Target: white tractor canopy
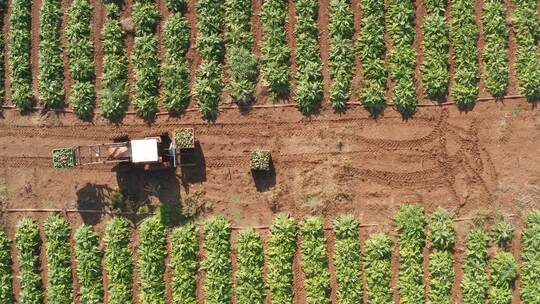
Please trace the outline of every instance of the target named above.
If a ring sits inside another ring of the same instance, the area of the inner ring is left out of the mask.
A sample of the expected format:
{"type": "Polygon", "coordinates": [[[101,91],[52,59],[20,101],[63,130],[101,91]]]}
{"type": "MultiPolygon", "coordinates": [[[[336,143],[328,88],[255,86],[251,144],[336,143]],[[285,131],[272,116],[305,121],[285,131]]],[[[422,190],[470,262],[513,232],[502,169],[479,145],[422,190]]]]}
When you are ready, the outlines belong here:
{"type": "Polygon", "coordinates": [[[158,140],[155,138],[148,138],[150,139],[133,140],[130,142],[131,146],[131,150],[132,162],[135,163],[156,162],[159,160],[158,151],[158,140]]]}

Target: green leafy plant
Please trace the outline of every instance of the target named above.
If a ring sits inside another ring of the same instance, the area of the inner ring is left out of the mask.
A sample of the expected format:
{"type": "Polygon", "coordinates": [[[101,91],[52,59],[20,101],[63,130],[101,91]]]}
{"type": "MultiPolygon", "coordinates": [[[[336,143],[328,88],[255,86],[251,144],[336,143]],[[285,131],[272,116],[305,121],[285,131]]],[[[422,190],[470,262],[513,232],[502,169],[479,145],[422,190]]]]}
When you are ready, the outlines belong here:
{"type": "Polygon", "coordinates": [[[251,152],[251,159],[250,166],[252,170],[264,171],[268,171],[270,170],[271,160],[271,155],[269,151],[257,149],[251,152]]]}
{"type": "Polygon", "coordinates": [[[18,256],[20,276],[20,282],[21,286],[19,298],[21,303],[38,304],[43,303],[43,289],[41,280],[40,263],[40,245],[41,245],[38,225],[34,220],[27,218],[23,218],[18,223],[16,227],[16,233],[15,237],[18,256]]]}
{"type": "Polygon", "coordinates": [[[461,287],[463,292],[463,300],[465,304],[481,304],[485,303],[489,285],[486,270],[486,264],[487,258],[489,237],[485,230],[479,228],[475,228],[468,233],[467,238],[465,257],[462,267],[463,267],[463,278],[461,283],[461,287]]]}
{"type": "Polygon", "coordinates": [[[13,286],[12,268],[11,247],[11,241],[3,230],[0,230],[0,303],[5,304],[14,303],[13,286]]]}
{"type": "Polygon", "coordinates": [[[430,303],[451,304],[452,288],[455,276],[453,268],[453,250],[455,242],[456,234],[453,226],[452,219],[446,210],[439,208],[431,216],[429,224],[429,231],[428,238],[432,251],[429,257],[429,287],[430,285],[428,296],[430,303]]]}
{"type": "Polygon", "coordinates": [[[424,301],[425,296],[423,280],[423,251],[425,244],[425,220],[423,208],[417,205],[405,204],[400,209],[394,216],[394,219],[399,236],[399,254],[400,268],[397,286],[399,293],[401,303],[420,303],[424,301]]]}
{"type": "Polygon", "coordinates": [[[315,304],[320,303],[331,303],[330,296],[330,274],[328,270],[328,258],[326,246],[326,239],[324,233],[324,222],[319,217],[309,217],[304,220],[300,226],[301,242],[300,250],[301,252],[301,267],[305,275],[304,285],[307,296],[307,303],[315,304]]]}
{"type": "Polygon", "coordinates": [[[294,95],[294,99],[297,104],[300,111],[304,114],[310,114],[316,111],[320,107],[320,103],[323,97],[322,65],[318,40],[319,33],[317,24],[318,4],[317,0],[296,0],[296,21],[294,30],[296,41],[296,61],[297,65],[296,82],[296,89],[294,95]]]}
{"type": "Polygon", "coordinates": [[[75,166],[76,165],[75,152],[75,148],[71,147],[67,147],[65,148],[61,148],[53,149],[52,152],[53,167],[58,169],[67,168],[71,168],[75,166]]]}
{"type": "Polygon", "coordinates": [[[96,304],[103,303],[104,292],[102,278],[102,268],[101,263],[102,253],[99,247],[99,238],[91,226],[83,225],[75,232],[75,252],[76,256],[78,281],[80,286],[79,295],[79,300],[81,304],[96,304]]]}
{"type": "Polygon", "coordinates": [[[199,110],[204,118],[210,121],[216,120],[219,113],[219,103],[224,84],[220,64],[214,61],[203,61],[199,67],[198,76],[195,85],[195,91],[198,101],[199,110]]]}
{"type": "Polygon", "coordinates": [[[48,217],[44,224],[46,240],[45,246],[47,259],[47,299],[48,303],[71,304],[73,300],[71,260],[70,243],[70,230],[69,223],[63,218],[57,215],[53,215],[48,217]]]}
{"type": "Polygon", "coordinates": [[[496,253],[491,262],[491,283],[492,287],[489,292],[488,302],[490,303],[505,304],[511,304],[513,296],[512,293],[514,282],[517,276],[518,270],[517,262],[511,253],[503,251],[500,251],[496,253]]]}
{"type": "MultiPolygon", "coordinates": [[[[5,85],[5,75],[6,73],[4,64],[5,66],[4,56],[0,56],[0,106],[4,103],[5,99],[5,94],[6,90],[5,85]]],[[[6,10],[7,5],[7,1],[4,1],[0,2],[0,15],[1,19],[0,21],[0,25],[3,29],[4,23],[4,18],[6,10]]],[[[3,55],[5,51],[5,49],[4,35],[3,31],[0,35],[0,51],[3,55]]]]}
{"type": "Polygon", "coordinates": [[[515,54],[516,60],[516,70],[522,93],[526,96],[527,100],[532,101],[537,101],[540,97],[540,63],[537,52],[538,40],[540,37],[540,23],[536,8],[538,3],[534,0],[512,0],[515,7],[513,18],[513,27],[516,39],[516,50],[515,54]]]}
{"type": "Polygon", "coordinates": [[[522,303],[527,303],[536,304],[540,303],[540,272],[537,270],[540,269],[540,211],[535,210],[528,214],[526,224],[522,234],[522,260],[521,283],[520,294],[522,303]]]}
{"type": "Polygon", "coordinates": [[[11,102],[21,111],[27,111],[31,109],[33,101],[32,82],[31,49],[31,14],[32,0],[13,0],[11,3],[10,26],[9,33],[9,52],[8,56],[9,60],[10,86],[11,102]]]}
{"type": "Polygon", "coordinates": [[[258,233],[251,229],[240,232],[237,243],[237,263],[236,278],[237,284],[235,289],[236,291],[236,303],[241,304],[260,304],[264,303],[265,296],[263,274],[264,259],[262,239],[258,233]]]}
{"type": "Polygon", "coordinates": [[[81,119],[86,120],[92,117],[95,104],[96,95],[94,82],[95,78],[94,59],[94,49],[91,34],[92,3],[88,0],[74,0],[71,4],[68,11],[68,19],[65,33],[67,41],[67,47],[69,59],[71,76],[73,80],[73,85],[71,89],[70,100],[75,114],[81,119]]]}
{"type": "Polygon", "coordinates": [[[138,266],[140,278],[140,302],[150,304],[165,303],[166,299],[165,288],[165,271],[166,243],[166,229],[158,216],[154,216],[143,221],[139,227],[138,266]]]}
{"type": "Polygon", "coordinates": [[[334,263],[337,283],[338,283],[337,295],[339,304],[353,304],[362,303],[363,295],[361,285],[362,287],[362,271],[359,236],[359,222],[351,215],[341,215],[334,221],[333,230],[335,235],[334,256],[334,263]]]}
{"type": "Polygon", "coordinates": [[[204,289],[205,299],[205,303],[212,304],[229,303],[231,300],[232,286],[232,282],[231,278],[232,274],[230,241],[231,231],[230,223],[224,218],[219,217],[209,219],[205,224],[204,230],[205,242],[206,256],[202,263],[202,268],[205,272],[204,289]]]}
{"type": "Polygon", "coordinates": [[[346,107],[346,102],[350,99],[355,62],[353,45],[352,41],[354,29],[354,18],[349,0],[336,0],[330,2],[330,20],[329,29],[330,37],[329,64],[331,81],[330,88],[330,99],[332,103],[332,107],[336,110],[344,110],[346,107]]]}
{"type": "Polygon", "coordinates": [[[272,303],[289,304],[293,304],[293,263],[296,247],[296,241],[297,229],[295,220],[286,215],[280,214],[273,220],[270,232],[270,237],[268,241],[267,257],[268,261],[268,266],[267,281],[271,296],[272,303]]]}
{"type": "Polygon", "coordinates": [[[285,26],[287,22],[288,10],[288,2],[280,0],[268,0],[263,2],[260,13],[262,26],[263,38],[261,49],[262,76],[274,98],[279,97],[284,97],[289,94],[291,73],[290,62],[291,51],[288,46],[285,26]]]}
{"type": "Polygon", "coordinates": [[[486,87],[493,96],[502,97],[505,95],[508,85],[508,30],[506,24],[506,11],[503,0],[488,0],[483,2],[483,9],[482,22],[484,34],[486,42],[483,51],[483,57],[485,65],[485,69],[486,87]]]}
{"type": "Polygon", "coordinates": [[[133,269],[133,263],[131,249],[129,223],[125,218],[119,217],[113,217],[107,224],[105,234],[105,244],[104,267],[107,274],[108,282],[108,303],[115,304],[131,303],[132,299],[133,269]]]}
{"type": "Polygon", "coordinates": [[[513,235],[514,229],[513,225],[509,222],[507,218],[503,217],[498,219],[492,228],[492,240],[500,247],[505,248],[510,245],[513,235]]]}
{"type": "Polygon", "coordinates": [[[384,38],[385,16],[385,5],[383,1],[364,0],[360,0],[360,8],[362,12],[361,29],[358,40],[357,47],[357,51],[361,60],[363,77],[359,94],[360,101],[363,105],[373,116],[377,116],[383,112],[385,107],[385,100],[387,76],[387,71],[385,65],[385,42],[384,38]]]}
{"type": "Polygon", "coordinates": [[[423,41],[424,59],[421,66],[424,91],[429,98],[436,99],[444,97],[447,93],[449,82],[449,74],[448,70],[449,66],[448,60],[449,40],[449,34],[445,19],[445,13],[447,0],[441,1],[426,1],[425,4],[427,12],[422,25],[424,37],[423,41]]]}
{"type": "Polygon", "coordinates": [[[188,223],[173,230],[171,237],[171,257],[170,264],[172,275],[171,281],[172,291],[173,303],[197,304],[196,294],[198,261],[198,256],[199,246],[197,236],[197,227],[192,223],[188,223]]]}
{"type": "Polygon", "coordinates": [[[479,34],[475,20],[474,1],[470,0],[458,0],[451,3],[451,29],[450,33],[451,43],[454,53],[455,71],[454,80],[455,84],[451,91],[451,95],[460,110],[469,110],[474,107],[478,94],[478,89],[477,85],[478,79],[477,54],[477,42],[479,34]]]}
{"type": "Polygon", "coordinates": [[[392,297],[391,278],[391,268],[392,242],[387,234],[378,233],[370,236],[370,237],[365,243],[365,267],[364,269],[366,278],[368,303],[375,304],[384,304],[393,303],[392,297]]]}

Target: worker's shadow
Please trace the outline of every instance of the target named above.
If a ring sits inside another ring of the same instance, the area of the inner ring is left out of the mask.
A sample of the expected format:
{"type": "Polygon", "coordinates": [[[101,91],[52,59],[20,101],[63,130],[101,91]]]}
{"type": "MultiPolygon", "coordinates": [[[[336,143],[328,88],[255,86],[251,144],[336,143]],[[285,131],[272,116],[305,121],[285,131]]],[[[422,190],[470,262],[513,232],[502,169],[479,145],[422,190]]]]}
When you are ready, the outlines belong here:
{"type": "Polygon", "coordinates": [[[106,184],[100,184],[88,183],[76,192],[77,198],[77,209],[81,211],[80,215],[84,223],[88,225],[93,225],[99,223],[102,218],[105,211],[109,195],[114,190],[106,184]]]}

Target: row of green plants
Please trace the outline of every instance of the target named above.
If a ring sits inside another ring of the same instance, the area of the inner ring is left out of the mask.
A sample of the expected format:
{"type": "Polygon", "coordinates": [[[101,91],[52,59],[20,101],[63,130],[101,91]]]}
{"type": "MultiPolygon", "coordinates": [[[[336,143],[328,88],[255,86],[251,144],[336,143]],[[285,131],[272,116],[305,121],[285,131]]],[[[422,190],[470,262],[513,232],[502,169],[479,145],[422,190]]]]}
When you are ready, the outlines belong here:
{"type": "Polygon", "coordinates": [[[393,293],[391,285],[391,279],[392,275],[391,271],[392,248],[393,244],[392,241],[388,235],[384,233],[375,233],[365,242],[364,257],[364,267],[366,282],[368,303],[377,304],[384,304],[393,303],[393,293]]]}
{"type": "Polygon", "coordinates": [[[54,215],[47,218],[44,224],[45,235],[46,239],[45,248],[47,259],[47,299],[48,303],[67,304],[71,304],[73,300],[72,283],[71,255],[70,246],[70,227],[68,222],[62,217],[58,215],[54,215]]]}
{"type": "Polygon", "coordinates": [[[513,26],[516,37],[516,70],[522,93],[524,94],[529,101],[537,101],[540,97],[540,62],[538,56],[538,41],[540,37],[540,21],[537,12],[537,0],[513,0],[514,7],[513,26]]]}
{"type": "Polygon", "coordinates": [[[165,287],[165,259],[167,251],[166,244],[167,243],[166,230],[160,218],[155,216],[142,222],[139,228],[138,261],[140,292],[140,303],[145,304],[165,304],[166,300],[165,287]]]}
{"type": "Polygon", "coordinates": [[[498,246],[498,250],[490,261],[490,287],[488,294],[488,303],[512,304],[514,282],[517,276],[518,270],[517,262],[513,255],[507,251],[512,240],[514,231],[513,225],[505,218],[498,218],[492,228],[491,239],[498,246]]]}
{"type": "Polygon", "coordinates": [[[454,259],[453,258],[453,251],[455,243],[456,234],[453,225],[452,219],[448,211],[442,209],[438,209],[430,216],[428,238],[431,251],[429,258],[429,287],[428,298],[430,303],[451,304],[452,289],[455,276],[453,268],[454,259]]]}
{"type": "Polygon", "coordinates": [[[40,260],[41,242],[39,232],[39,228],[37,224],[34,220],[27,218],[23,218],[18,223],[16,227],[16,234],[15,236],[19,267],[20,290],[19,299],[21,303],[35,304],[39,304],[43,302],[43,287],[41,279],[40,260]]]}
{"type": "Polygon", "coordinates": [[[14,303],[13,286],[12,266],[11,249],[11,241],[3,230],[0,230],[0,303],[5,304],[14,303]]]}
{"type": "Polygon", "coordinates": [[[263,275],[264,259],[264,254],[263,245],[261,237],[255,230],[250,229],[240,232],[236,245],[237,259],[237,269],[235,273],[236,283],[236,303],[241,304],[263,304],[265,299],[265,288],[263,275]]]}
{"type": "Polygon", "coordinates": [[[270,232],[270,236],[268,241],[267,258],[268,267],[267,278],[268,288],[270,292],[273,303],[288,304],[292,304],[294,296],[293,287],[293,261],[296,249],[297,231],[296,221],[288,216],[281,214],[273,220],[270,232]]]}
{"type": "Polygon", "coordinates": [[[167,111],[175,113],[180,113],[187,108],[190,100],[190,95],[189,80],[190,72],[189,64],[186,57],[189,48],[190,28],[184,13],[187,5],[185,0],[172,0],[166,2],[170,15],[166,20],[163,26],[163,46],[165,53],[161,68],[161,82],[163,87],[162,98],[162,103],[167,111]]]}
{"type": "Polygon", "coordinates": [[[527,218],[526,225],[523,231],[522,240],[522,251],[521,282],[521,286],[520,290],[521,300],[523,303],[540,304],[540,272],[537,270],[540,269],[540,211],[534,211],[529,214],[527,218]]]}
{"type": "Polygon", "coordinates": [[[230,94],[234,101],[240,105],[245,105],[251,102],[255,99],[255,90],[258,73],[258,61],[252,51],[253,45],[253,37],[251,29],[251,23],[252,5],[251,0],[226,0],[227,45],[227,66],[229,73],[229,88],[230,94]]]}
{"type": "Polygon", "coordinates": [[[102,267],[101,263],[102,257],[102,253],[99,247],[99,237],[90,225],[84,225],[77,229],[74,237],[75,241],[75,251],[77,275],[80,290],[79,291],[79,302],[82,304],[99,304],[104,302],[104,292],[102,278],[102,267]]]}
{"type": "Polygon", "coordinates": [[[202,262],[202,268],[205,274],[204,285],[205,303],[214,304],[229,303],[232,298],[232,273],[231,250],[230,242],[231,232],[230,223],[223,218],[219,217],[208,220],[205,224],[204,231],[204,247],[206,252],[204,260],[202,262]]]}
{"type": "Polygon", "coordinates": [[[128,69],[128,63],[124,40],[126,34],[119,20],[119,14],[121,7],[121,3],[114,0],[105,0],[105,7],[107,16],[101,31],[101,37],[103,48],[103,63],[102,88],[100,94],[100,100],[102,116],[114,122],[121,120],[124,116],[128,108],[128,85],[127,81],[128,69]]]}
{"type": "Polygon", "coordinates": [[[104,264],[104,268],[107,274],[108,285],[107,285],[108,303],[115,304],[132,303],[133,273],[133,263],[130,236],[130,228],[129,223],[125,218],[119,217],[113,217],[107,224],[105,231],[105,241],[104,264]]]}
{"type": "Polygon", "coordinates": [[[60,41],[62,18],[61,0],[45,0],[41,2],[40,19],[40,34],[39,57],[39,94],[41,103],[46,107],[59,107],[63,105],[65,94],[63,86],[64,75],[63,74],[62,45],[60,41]]]}
{"type": "Polygon", "coordinates": [[[350,0],[336,0],[330,2],[330,22],[328,27],[330,36],[329,57],[329,65],[331,81],[330,88],[330,99],[335,110],[344,110],[351,95],[352,81],[354,74],[355,59],[353,46],[354,18],[351,7],[350,0]]]}
{"type": "Polygon", "coordinates": [[[287,38],[285,28],[288,18],[288,2],[280,0],[268,0],[263,2],[260,15],[261,19],[263,37],[261,49],[261,70],[264,81],[274,98],[285,97],[289,94],[290,88],[291,69],[290,64],[291,51],[287,44],[287,38]]]}
{"type": "Polygon", "coordinates": [[[464,110],[469,110],[474,107],[478,94],[478,89],[477,85],[478,79],[477,54],[477,42],[479,34],[475,19],[474,1],[470,0],[457,0],[451,2],[451,28],[450,33],[451,43],[454,53],[455,70],[454,79],[455,84],[451,91],[451,95],[459,109],[464,110]]]}
{"type": "Polygon", "coordinates": [[[485,76],[486,86],[488,90],[493,96],[502,97],[505,95],[508,85],[508,30],[506,22],[506,11],[503,0],[487,0],[483,2],[483,8],[482,23],[485,40],[485,45],[483,51],[483,58],[485,66],[485,76]]]}
{"type": "Polygon", "coordinates": [[[404,204],[394,216],[394,220],[399,237],[399,272],[397,286],[399,292],[401,303],[409,304],[419,303],[423,302],[425,297],[425,291],[423,280],[423,251],[426,241],[425,231],[424,230],[426,225],[423,208],[417,205],[404,204]]]}
{"type": "Polygon", "coordinates": [[[135,0],[132,9],[133,20],[135,27],[135,35],[132,58],[134,70],[134,96],[133,103],[136,109],[137,114],[147,120],[152,119],[154,115],[158,110],[160,62],[159,63],[158,44],[156,30],[160,17],[156,2],[151,0],[135,0]]]}
{"type": "Polygon", "coordinates": [[[488,245],[489,237],[486,231],[482,228],[474,228],[467,234],[466,241],[466,247],[465,256],[462,267],[463,269],[463,278],[461,283],[461,287],[463,294],[463,300],[465,304],[482,304],[486,301],[489,285],[488,277],[486,269],[488,254],[488,245]]]}
{"type": "Polygon", "coordinates": [[[413,42],[415,33],[414,25],[415,15],[415,5],[414,1],[410,0],[403,1],[399,0],[392,0],[389,4],[387,19],[389,32],[392,44],[392,49],[389,56],[390,74],[393,83],[392,98],[396,108],[404,117],[412,116],[416,111],[417,98],[415,78],[416,52],[413,46],[413,42]]]}
{"type": "Polygon", "coordinates": [[[425,1],[426,15],[423,22],[422,27],[424,37],[423,42],[424,58],[421,67],[424,91],[429,98],[434,99],[439,99],[445,96],[448,90],[449,80],[449,62],[448,58],[449,44],[449,35],[445,17],[447,1],[432,0],[430,1],[425,1]]]}
{"type": "Polygon", "coordinates": [[[197,25],[198,32],[196,41],[198,50],[201,56],[202,61],[199,68],[195,85],[195,95],[197,95],[199,111],[206,120],[212,121],[216,120],[219,113],[219,102],[224,86],[224,82],[221,67],[224,57],[224,40],[223,35],[225,15],[225,6],[223,0],[201,0],[197,2],[197,12],[198,16],[197,25]]]}
{"type": "Polygon", "coordinates": [[[8,56],[10,77],[10,88],[11,102],[21,111],[27,111],[31,109],[33,104],[32,77],[31,54],[31,14],[32,0],[12,0],[11,5],[9,40],[9,52],[8,56]]]}
{"type": "Polygon", "coordinates": [[[94,48],[91,36],[91,23],[93,8],[90,0],[74,0],[71,4],[68,10],[68,19],[65,34],[67,42],[67,48],[69,60],[70,74],[73,82],[69,98],[74,112],[80,119],[87,120],[93,116],[96,96],[95,87],[94,48]]]}
{"type": "Polygon", "coordinates": [[[385,19],[385,6],[384,1],[366,0],[360,0],[360,8],[362,12],[361,27],[358,39],[357,50],[361,61],[362,71],[362,80],[359,95],[360,102],[372,115],[376,116],[382,113],[385,107],[385,97],[387,85],[387,70],[385,64],[385,54],[386,50],[384,37],[385,19]]]}
{"type": "MultiPolygon", "coordinates": [[[[0,56],[0,105],[4,104],[5,98],[6,89],[5,84],[5,65],[4,56],[0,56]]],[[[7,5],[7,1],[3,1],[1,2],[0,3],[0,25],[3,29],[4,25],[4,18],[6,11],[7,5]]],[[[0,33],[0,54],[4,54],[5,50],[4,33],[4,32],[0,33]]]]}
{"type": "Polygon", "coordinates": [[[196,227],[193,223],[188,223],[173,230],[171,237],[171,258],[170,262],[171,274],[172,298],[174,303],[197,304],[196,293],[196,288],[197,280],[199,243],[197,237],[198,231],[196,227]]]}
{"type": "Polygon", "coordinates": [[[294,30],[296,41],[296,62],[297,68],[296,77],[296,88],[294,94],[294,99],[297,104],[300,111],[305,114],[310,114],[316,111],[320,107],[320,103],[323,97],[322,65],[318,40],[319,32],[317,24],[318,8],[318,4],[317,0],[295,0],[296,10],[296,21],[294,30]]]}
{"type": "Polygon", "coordinates": [[[359,238],[359,222],[353,215],[343,215],[334,220],[333,229],[335,235],[334,258],[334,264],[337,283],[338,284],[337,295],[339,304],[350,304],[361,303],[363,298],[362,288],[357,288],[362,285],[362,277],[361,254],[359,238]]]}
{"type": "Polygon", "coordinates": [[[307,299],[307,303],[314,304],[330,304],[330,274],[328,268],[328,258],[326,244],[326,238],[324,234],[324,222],[318,217],[309,217],[304,220],[300,226],[301,242],[300,248],[301,258],[301,267],[305,275],[304,283],[307,299]]]}

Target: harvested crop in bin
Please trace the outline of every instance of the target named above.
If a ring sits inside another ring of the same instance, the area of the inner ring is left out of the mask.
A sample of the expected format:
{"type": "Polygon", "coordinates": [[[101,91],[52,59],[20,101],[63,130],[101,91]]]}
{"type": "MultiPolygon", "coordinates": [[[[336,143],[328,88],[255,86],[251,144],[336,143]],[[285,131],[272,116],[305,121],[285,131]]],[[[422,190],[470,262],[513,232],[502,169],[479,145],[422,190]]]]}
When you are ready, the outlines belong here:
{"type": "Polygon", "coordinates": [[[270,169],[271,156],[269,151],[261,150],[255,150],[251,152],[251,169],[257,171],[269,171],[270,169]]]}
{"type": "Polygon", "coordinates": [[[183,129],[175,132],[175,136],[174,137],[176,145],[179,148],[194,148],[194,130],[192,129],[183,129]]]}
{"type": "Polygon", "coordinates": [[[53,164],[54,168],[60,169],[65,168],[71,168],[75,167],[75,148],[69,147],[67,148],[61,148],[53,149],[52,154],[53,152],[53,164]]]}

